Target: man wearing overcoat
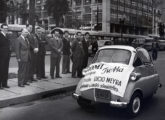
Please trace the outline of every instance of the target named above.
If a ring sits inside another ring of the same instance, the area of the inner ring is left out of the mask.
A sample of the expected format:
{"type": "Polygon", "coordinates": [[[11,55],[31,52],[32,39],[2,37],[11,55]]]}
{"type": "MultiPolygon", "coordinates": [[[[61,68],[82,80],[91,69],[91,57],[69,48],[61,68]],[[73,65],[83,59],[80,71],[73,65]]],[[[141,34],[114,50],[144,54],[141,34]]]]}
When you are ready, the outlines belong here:
{"type": "Polygon", "coordinates": [[[3,24],[1,25],[0,38],[0,89],[5,88],[9,88],[8,84],[7,86],[8,74],[9,65],[10,55],[10,42],[8,38],[7,39],[7,34],[8,28],[7,24],[3,24]]]}

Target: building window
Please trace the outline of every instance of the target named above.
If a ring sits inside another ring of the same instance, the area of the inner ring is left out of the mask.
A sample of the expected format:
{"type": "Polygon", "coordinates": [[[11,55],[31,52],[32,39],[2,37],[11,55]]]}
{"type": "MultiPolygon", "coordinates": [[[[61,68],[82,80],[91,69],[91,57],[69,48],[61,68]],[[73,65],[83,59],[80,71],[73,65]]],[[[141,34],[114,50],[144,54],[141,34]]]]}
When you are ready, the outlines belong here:
{"type": "Polygon", "coordinates": [[[80,6],[81,4],[81,0],[75,0],[75,4],[76,6],[80,6]]]}
{"type": "Polygon", "coordinates": [[[91,20],[91,14],[84,14],[83,17],[84,22],[89,23],[91,20]]]}
{"type": "Polygon", "coordinates": [[[41,0],[37,0],[36,3],[39,4],[41,3],[41,0]]]}
{"type": "Polygon", "coordinates": [[[90,6],[86,6],[84,7],[85,13],[91,13],[91,7],[90,6]]]}
{"type": "Polygon", "coordinates": [[[84,5],[88,5],[91,4],[91,0],[84,0],[84,5]]]}
{"type": "Polygon", "coordinates": [[[95,3],[102,3],[102,0],[95,0],[95,3]]]}

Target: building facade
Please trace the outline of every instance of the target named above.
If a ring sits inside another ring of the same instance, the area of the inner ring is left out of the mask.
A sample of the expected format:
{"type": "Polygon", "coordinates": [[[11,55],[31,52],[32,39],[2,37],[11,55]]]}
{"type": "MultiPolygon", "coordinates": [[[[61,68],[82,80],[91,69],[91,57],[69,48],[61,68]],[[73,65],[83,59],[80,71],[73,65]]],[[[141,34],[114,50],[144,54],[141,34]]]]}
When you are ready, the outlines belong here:
{"type": "Polygon", "coordinates": [[[46,30],[50,28],[47,27],[51,26],[55,26],[55,21],[52,16],[49,16],[47,11],[46,8],[46,0],[38,0],[34,1],[36,2],[35,6],[36,18],[36,23],[40,26],[44,27],[46,30]]]}
{"type": "Polygon", "coordinates": [[[97,24],[98,25],[103,26],[101,27],[102,29],[100,30],[107,32],[121,32],[121,28],[123,27],[124,28],[122,32],[130,34],[147,34],[152,32],[153,12],[153,5],[152,0],[69,0],[70,4],[71,11],[69,12],[68,19],[72,19],[72,20],[76,19],[78,22],[79,20],[82,25],[90,25],[92,26],[97,24]]]}
{"type": "MultiPolygon", "coordinates": [[[[70,10],[66,16],[65,14],[64,21],[64,26],[66,27],[75,28],[79,28],[82,26],[91,26],[91,29],[93,26],[97,26],[97,29],[106,32],[117,33],[124,32],[122,33],[133,34],[138,34],[145,35],[153,33],[158,33],[153,31],[157,31],[158,27],[159,18],[160,16],[154,14],[153,4],[153,0],[68,0],[70,10]]],[[[49,16],[48,16],[45,5],[46,0],[36,0],[36,16],[38,19],[38,24],[42,25],[47,26],[51,24],[55,24],[55,22],[53,18],[49,16]]]]}

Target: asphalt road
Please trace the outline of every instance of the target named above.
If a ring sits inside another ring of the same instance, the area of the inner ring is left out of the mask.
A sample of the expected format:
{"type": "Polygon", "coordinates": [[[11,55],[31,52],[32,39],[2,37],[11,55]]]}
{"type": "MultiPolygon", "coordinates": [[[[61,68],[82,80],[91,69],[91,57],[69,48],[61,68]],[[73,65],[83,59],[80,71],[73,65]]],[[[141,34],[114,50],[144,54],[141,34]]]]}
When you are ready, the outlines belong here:
{"type": "MultiPolygon", "coordinates": [[[[24,104],[0,109],[0,120],[127,120],[129,119],[127,115],[125,114],[125,110],[120,109],[110,108],[109,106],[101,105],[96,106],[96,109],[88,111],[86,111],[80,108],[77,104],[75,100],[69,95],[65,96],[65,95],[61,97],[53,97],[42,100],[37,101],[24,104]]],[[[150,100],[145,101],[144,104],[143,108],[141,112],[136,118],[130,120],[165,120],[165,79],[164,81],[165,75],[165,52],[161,52],[160,51],[158,60],[155,63],[156,66],[163,86],[162,88],[158,90],[157,94],[150,100]]]]}

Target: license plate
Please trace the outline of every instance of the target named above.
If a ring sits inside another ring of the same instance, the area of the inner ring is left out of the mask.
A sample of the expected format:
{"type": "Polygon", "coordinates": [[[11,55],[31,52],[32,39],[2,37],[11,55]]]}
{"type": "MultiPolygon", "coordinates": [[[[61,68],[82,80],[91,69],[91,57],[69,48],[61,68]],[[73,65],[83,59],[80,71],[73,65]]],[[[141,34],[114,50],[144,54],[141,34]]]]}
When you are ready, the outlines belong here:
{"type": "Polygon", "coordinates": [[[99,89],[95,89],[95,97],[101,99],[106,99],[110,100],[111,96],[111,95],[110,91],[106,90],[99,89]]]}

